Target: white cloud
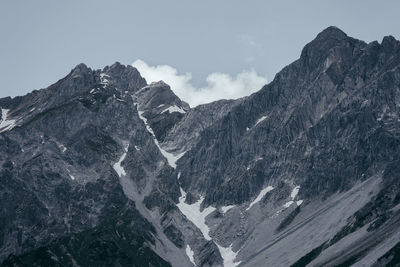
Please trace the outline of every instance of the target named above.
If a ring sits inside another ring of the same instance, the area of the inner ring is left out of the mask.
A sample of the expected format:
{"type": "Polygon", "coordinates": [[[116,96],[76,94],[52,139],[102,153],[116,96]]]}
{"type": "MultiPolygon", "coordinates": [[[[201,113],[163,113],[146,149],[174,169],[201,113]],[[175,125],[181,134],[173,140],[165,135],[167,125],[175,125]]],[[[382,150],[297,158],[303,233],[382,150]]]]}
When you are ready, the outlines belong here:
{"type": "Polygon", "coordinates": [[[224,73],[212,73],[206,77],[206,87],[197,88],[191,84],[192,75],[189,73],[179,74],[176,69],[168,65],[164,65],[150,66],[145,62],[139,59],[134,62],[132,66],[138,69],[138,70],[148,83],[154,82],[162,80],[166,83],[170,85],[175,94],[183,100],[189,103],[191,107],[221,99],[234,99],[246,96],[258,90],[267,83],[267,78],[258,75],[254,70],[241,72],[234,77],[224,73]]]}

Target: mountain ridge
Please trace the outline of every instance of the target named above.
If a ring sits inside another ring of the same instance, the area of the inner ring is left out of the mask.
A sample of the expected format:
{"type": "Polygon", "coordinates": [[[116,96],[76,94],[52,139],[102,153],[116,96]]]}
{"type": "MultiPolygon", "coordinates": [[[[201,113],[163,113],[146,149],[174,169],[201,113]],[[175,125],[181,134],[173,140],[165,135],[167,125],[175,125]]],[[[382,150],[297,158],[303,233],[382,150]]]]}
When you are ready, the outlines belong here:
{"type": "Polygon", "coordinates": [[[77,65],[68,75],[49,87],[20,97],[0,99],[0,106],[6,115],[7,127],[0,128],[1,210],[0,238],[2,266],[22,266],[35,264],[86,265],[181,266],[279,266],[296,265],[325,266],[363,262],[381,263],[388,253],[394,253],[400,234],[397,224],[400,186],[397,169],[400,146],[400,43],[391,36],[368,44],[350,37],[336,27],[328,27],[303,48],[299,58],[276,75],[275,79],[250,96],[235,100],[221,100],[192,108],[176,96],[169,86],[163,82],[148,84],[135,68],[117,63],[99,70],[93,70],[82,64],[77,65]],[[87,259],[74,251],[83,246],[90,255],[87,259]],[[138,225],[139,230],[132,236],[132,225],[138,225]],[[351,247],[350,251],[338,258],[337,254],[351,247]],[[129,251],[129,244],[136,244],[135,250],[129,251]]]}

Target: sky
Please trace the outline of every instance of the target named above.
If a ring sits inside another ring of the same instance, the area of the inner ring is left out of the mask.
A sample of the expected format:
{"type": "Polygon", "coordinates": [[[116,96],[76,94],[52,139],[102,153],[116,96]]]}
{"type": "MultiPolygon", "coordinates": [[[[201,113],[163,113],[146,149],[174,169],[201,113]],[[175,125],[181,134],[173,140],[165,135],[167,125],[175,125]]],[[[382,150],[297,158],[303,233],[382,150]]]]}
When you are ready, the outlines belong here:
{"type": "Polygon", "coordinates": [[[73,67],[82,62],[95,70],[118,61],[136,66],[148,82],[163,79],[170,84],[175,93],[192,106],[222,98],[237,98],[259,90],[261,86],[271,81],[279,70],[298,58],[304,45],[313,39],[321,31],[331,25],[337,26],[350,36],[369,42],[377,39],[380,43],[384,36],[391,35],[400,40],[400,1],[394,0],[377,1],[363,0],[282,0],[278,1],[258,0],[148,0],[144,1],[128,0],[105,1],[101,0],[34,0],[0,0],[0,97],[22,95],[36,89],[44,88],[65,76],[73,67]]]}

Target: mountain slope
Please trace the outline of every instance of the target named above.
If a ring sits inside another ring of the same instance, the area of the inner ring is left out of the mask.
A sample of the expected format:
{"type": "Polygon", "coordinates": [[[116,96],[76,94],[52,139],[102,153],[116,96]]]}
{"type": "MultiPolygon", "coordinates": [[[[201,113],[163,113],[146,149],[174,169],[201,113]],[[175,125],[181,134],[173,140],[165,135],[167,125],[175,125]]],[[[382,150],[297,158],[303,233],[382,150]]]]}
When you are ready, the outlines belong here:
{"type": "MultiPolygon", "coordinates": [[[[370,197],[378,192],[388,198],[388,203],[371,204],[367,199],[355,199],[346,213],[339,216],[350,217],[348,224],[330,218],[328,222],[335,231],[350,233],[363,226],[380,220],[387,221],[391,216],[384,215],[398,204],[398,193],[385,193],[387,180],[390,187],[397,188],[398,175],[391,171],[398,161],[399,141],[399,76],[400,50],[399,42],[390,37],[385,37],[381,45],[376,42],[367,44],[349,37],[337,28],[332,27],[325,30],[303,49],[300,59],[283,69],[271,83],[236,106],[223,118],[204,132],[195,148],[184,156],[179,167],[183,189],[197,195],[205,195],[204,206],[248,205],[267,185],[276,188],[263,197],[260,209],[240,210],[236,216],[244,216],[236,226],[241,233],[238,238],[236,231],[229,233],[224,225],[215,229],[215,235],[220,234],[240,250],[239,257],[243,259],[242,266],[277,265],[293,264],[293,256],[309,248],[295,236],[307,232],[303,227],[289,235],[283,236],[270,228],[279,229],[279,224],[284,222],[282,213],[296,218],[290,225],[303,221],[295,217],[317,216],[313,211],[307,210],[307,205],[316,208],[324,204],[314,205],[322,200],[327,204],[334,197],[369,179],[376,180],[383,176],[384,182],[369,189],[370,197]],[[254,255],[247,255],[269,241],[276,240],[270,250],[260,254],[261,262],[255,263],[254,255]],[[362,220],[348,211],[355,212],[364,205],[368,212],[362,220]],[[296,215],[288,214],[297,206],[301,211],[296,215]],[[296,189],[300,188],[294,199],[289,195],[296,189]],[[381,206],[375,211],[369,211],[373,205],[381,206]],[[276,219],[274,212],[282,215],[283,219],[276,219]],[[351,227],[350,231],[340,230],[341,225],[345,229],[351,227]],[[286,241],[292,244],[281,247],[286,241]],[[354,220],[360,225],[354,228],[354,220]]],[[[309,239],[310,250],[335,237],[335,233],[321,231],[325,239],[303,237],[309,239]]],[[[317,235],[319,229],[326,229],[321,225],[311,230],[308,236],[317,235]]],[[[324,216],[318,215],[318,220],[324,220],[324,216]]],[[[343,207],[351,203],[342,202],[343,207]]],[[[330,208],[333,215],[336,209],[330,208]]]]}
{"type": "MultiPolygon", "coordinates": [[[[82,233],[109,226],[114,223],[103,221],[113,217],[111,212],[126,209],[123,203],[131,201],[125,195],[117,172],[114,167],[127,143],[137,144],[138,150],[132,144],[127,160],[135,154],[136,162],[130,163],[141,167],[135,168],[135,179],[143,181],[150,175],[155,175],[165,167],[170,168],[149,135],[134,105],[132,95],[146,84],[135,69],[117,64],[100,71],[93,71],[82,65],[78,65],[68,76],[49,88],[32,93],[20,99],[9,100],[10,115],[17,122],[14,129],[6,130],[1,134],[2,188],[2,218],[8,218],[2,221],[2,258],[11,253],[25,253],[50,243],[59,246],[56,240],[73,235],[79,240],[82,233]],[[60,99],[65,96],[69,96],[63,103],[60,99]]],[[[126,233],[128,244],[134,242],[147,251],[145,255],[153,257],[151,248],[162,242],[163,237],[157,237],[156,229],[137,211],[137,207],[130,205],[124,216],[131,216],[133,211],[138,222],[145,220],[148,225],[136,235],[126,233]]],[[[124,227],[124,231],[131,231],[129,227],[124,227]]],[[[159,264],[167,263],[163,260],[158,260],[159,264]]]]}
{"type": "Polygon", "coordinates": [[[250,96],[235,100],[223,100],[191,108],[177,97],[164,82],[147,84],[135,68],[117,63],[102,70],[92,70],[81,64],[54,85],[21,97],[0,99],[1,114],[0,133],[0,209],[0,261],[5,266],[53,265],[188,266],[351,266],[398,264],[400,186],[399,182],[400,116],[400,43],[392,37],[385,37],[382,42],[366,43],[348,36],[336,27],[328,27],[304,47],[299,59],[283,69],[272,82],[250,96]]]}

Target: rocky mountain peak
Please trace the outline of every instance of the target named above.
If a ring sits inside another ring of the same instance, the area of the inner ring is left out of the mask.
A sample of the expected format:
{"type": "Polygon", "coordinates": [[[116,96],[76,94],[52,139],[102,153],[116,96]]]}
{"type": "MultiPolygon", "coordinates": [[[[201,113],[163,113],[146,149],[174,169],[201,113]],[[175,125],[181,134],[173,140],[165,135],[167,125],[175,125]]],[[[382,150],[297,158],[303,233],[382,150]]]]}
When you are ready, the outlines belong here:
{"type": "Polygon", "coordinates": [[[170,89],[170,86],[162,80],[159,81],[150,83],[152,84],[149,84],[153,87],[169,87],[170,89]]]}
{"type": "Polygon", "coordinates": [[[59,98],[53,101],[60,102],[65,101],[65,97],[70,99],[71,97],[86,91],[93,87],[97,83],[95,73],[96,72],[82,63],[74,67],[69,74],[52,85],[45,89],[46,93],[43,91],[40,93],[48,96],[46,97],[54,97],[59,98]]]}
{"type": "Polygon", "coordinates": [[[71,74],[74,75],[84,72],[92,71],[91,70],[86,64],[82,63],[81,63],[77,65],[72,69],[71,74]]]}
{"type": "Polygon", "coordinates": [[[317,69],[325,71],[333,61],[345,61],[350,64],[349,61],[353,61],[360,53],[360,49],[367,45],[359,40],[349,37],[337,27],[332,26],[327,28],[316,36],[316,38],[306,45],[302,51],[300,59],[303,70],[307,70],[308,72],[312,72],[317,69]],[[332,57],[328,61],[328,65],[326,61],[328,57],[332,57]]]}
{"type": "Polygon", "coordinates": [[[65,79],[72,79],[76,81],[81,80],[79,79],[87,80],[88,78],[91,79],[93,78],[93,70],[83,63],[80,63],[71,70],[70,74],[65,77],[65,79]]]}
{"type": "Polygon", "coordinates": [[[177,106],[185,109],[189,109],[189,105],[181,100],[171,89],[170,86],[163,81],[159,81],[157,82],[153,82],[149,85],[141,89],[138,93],[138,97],[140,100],[142,109],[151,109],[161,107],[167,108],[169,106],[177,106]]]}
{"type": "Polygon", "coordinates": [[[394,36],[388,35],[390,36],[385,36],[382,41],[381,45],[385,51],[390,51],[390,52],[399,47],[400,42],[393,37],[394,36]]]}
{"type": "Polygon", "coordinates": [[[106,83],[110,83],[110,82],[114,84],[117,89],[124,91],[135,91],[140,88],[141,88],[147,84],[145,79],[141,76],[137,69],[129,65],[124,65],[118,62],[117,62],[110,66],[106,66],[101,72],[100,77],[100,82],[103,82],[104,77],[107,81],[106,83]]]}
{"type": "Polygon", "coordinates": [[[344,39],[348,37],[347,34],[337,27],[335,26],[329,26],[317,35],[316,39],[324,40],[329,39],[335,39],[340,40],[344,39]]]}
{"type": "Polygon", "coordinates": [[[71,70],[70,74],[63,79],[66,83],[70,84],[74,84],[78,87],[83,87],[89,84],[90,83],[94,82],[94,72],[91,68],[87,67],[84,63],[80,63],[75,67],[71,70]]]}
{"type": "Polygon", "coordinates": [[[123,71],[128,67],[124,65],[117,61],[117,62],[114,63],[110,66],[108,66],[104,67],[103,71],[110,71],[121,72],[123,71]]]}
{"type": "Polygon", "coordinates": [[[169,85],[162,81],[154,82],[140,89],[135,95],[139,108],[143,115],[147,120],[154,132],[156,137],[159,141],[163,141],[167,133],[175,124],[179,122],[190,109],[189,105],[174,94],[169,85]]]}
{"type": "Polygon", "coordinates": [[[130,65],[124,65],[119,62],[116,62],[110,66],[107,66],[103,68],[102,73],[106,73],[106,74],[115,76],[119,76],[123,75],[127,73],[133,75],[138,73],[137,69],[133,67],[130,65]]]}

